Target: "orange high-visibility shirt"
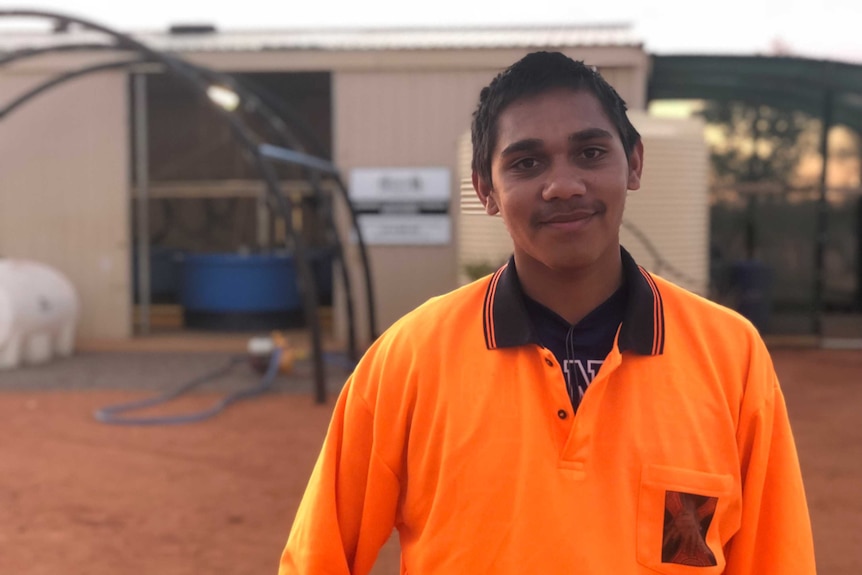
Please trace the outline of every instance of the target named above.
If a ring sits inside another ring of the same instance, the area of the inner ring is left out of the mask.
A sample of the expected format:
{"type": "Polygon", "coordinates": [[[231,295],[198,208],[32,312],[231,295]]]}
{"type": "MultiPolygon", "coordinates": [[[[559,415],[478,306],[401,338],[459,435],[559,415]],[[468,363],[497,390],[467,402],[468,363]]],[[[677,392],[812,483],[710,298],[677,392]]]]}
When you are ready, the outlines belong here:
{"type": "Polygon", "coordinates": [[[810,575],[815,573],[812,538],[800,470],[783,399],[768,352],[752,325],[734,313],[644,271],[623,250],[623,269],[628,288],[627,311],[613,347],[574,415],[560,367],[552,353],[536,343],[512,266],[423,305],[394,324],[368,351],[340,394],[324,444],[282,557],[280,574],[368,574],[382,545],[397,527],[402,550],[401,572],[411,575],[546,574],[610,575],[649,574],[810,575]]]}

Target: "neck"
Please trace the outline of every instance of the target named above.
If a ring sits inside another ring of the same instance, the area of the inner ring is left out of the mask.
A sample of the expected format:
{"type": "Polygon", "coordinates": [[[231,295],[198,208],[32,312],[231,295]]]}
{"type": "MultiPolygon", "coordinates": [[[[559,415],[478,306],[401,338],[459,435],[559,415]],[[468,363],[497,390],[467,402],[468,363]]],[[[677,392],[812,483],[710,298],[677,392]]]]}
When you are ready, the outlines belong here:
{"type": "Polygon", "coordinates": [[[563,269],[553,269],[532,258],[519,257],[518,253],[515,254],[515,263],[520,283],[526,295],[550,309],[574,325],[609,298],[622,284],[622,263],[618,245],[613,254],[607,254],[591,265],[583,268],[563,269]]]}

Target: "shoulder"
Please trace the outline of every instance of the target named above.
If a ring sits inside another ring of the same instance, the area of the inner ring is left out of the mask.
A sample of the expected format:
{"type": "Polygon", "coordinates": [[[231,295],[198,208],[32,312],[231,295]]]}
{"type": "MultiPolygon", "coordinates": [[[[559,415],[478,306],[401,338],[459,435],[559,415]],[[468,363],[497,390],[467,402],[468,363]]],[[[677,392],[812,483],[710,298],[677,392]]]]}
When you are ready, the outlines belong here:
{"type": "Polygon", "coordinates": [[[768,352],[761,336],[756,327],[747,319],[737,312],[694,293],[658,276],[653,276],[661,297],[666,338],[666,350],[679,355],[693,355],[700,361],[708,360],[723,364],[741,374],[747,372],[752,364],[768,360],[768,352]]]}
{"type": "Polygon", "coordinates": [[[661,296],[665,322],[667,359],[692,365],[707,365],[721,375],[724,382],[735,381],[742,383],[741,391],[758,396],[769,396],[776,381],[771,357],[757,328],[747,319],[737,312],[691,292],[660,277],[653,276],[661,296]]]}
{"type": "Polygon", "coordinates": [[[478,351],[484,344],[482,325],[483,304],[490,280],[489,276],[445,294],[432,298],[398,320],[376,339],[360,360],[348,382],[352,392],[361,396],[365,404],[387,411],[398,411],[411,404],[422,374],[432,370],[425,369],[455,355],[478,351]]]}
{"type": "Polygon", "coordinates": [[[709,332],[716,331],[735,337],[744,336],[749,337],[753,336],[759,338],[757,330],[750,321],[736,311],[708,299],[654,274],[650,274],[654,280],[661,296],[661,303],[670,328],[678,327],[697,326],[701,328],[706,328],[709,332]]]}

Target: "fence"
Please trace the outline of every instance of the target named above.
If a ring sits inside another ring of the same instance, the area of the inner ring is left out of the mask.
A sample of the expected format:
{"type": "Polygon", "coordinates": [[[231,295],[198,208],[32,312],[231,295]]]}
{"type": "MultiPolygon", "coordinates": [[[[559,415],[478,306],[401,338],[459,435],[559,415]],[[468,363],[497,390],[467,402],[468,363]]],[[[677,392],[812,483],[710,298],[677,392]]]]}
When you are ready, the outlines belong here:
{"type": "Polygon", "coordinates": [[[767,315],[759,327],[769,333],[796,334],[814,333],[820,320],[832,326],[836,317],[847,318],[862,311],[862,188],[829,189],[826,196],[825,235],[822,266],[817,266],[819,188],[785,188],[773,185],[742,185],[732,188],[716,188],[711,191],[711,276],[715,298],[737,308],[743,305],[744,292],[752,283],[763,292],[758,313],[767,315]],[[816,283],[818,273],[822,274],[822,291],[818,302],[816,283]],[[748,263],[749,277],[741,277],[739,272],[748,263]]]}

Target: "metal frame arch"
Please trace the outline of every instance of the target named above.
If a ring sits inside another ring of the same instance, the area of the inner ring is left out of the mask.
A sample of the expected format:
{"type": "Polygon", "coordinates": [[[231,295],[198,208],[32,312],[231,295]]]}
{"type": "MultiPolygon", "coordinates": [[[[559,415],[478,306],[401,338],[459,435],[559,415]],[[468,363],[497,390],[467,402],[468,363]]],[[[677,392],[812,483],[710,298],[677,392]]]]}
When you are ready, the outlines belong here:
{"type": "MultiPolygon", "coordinates": [[[[52,51],[96,49],[130,50],[143,55],[140,59],[103,63],[54,78],[14,101],[0,116],[7,115],[27,100],[67,80],[89,73],[146,62],[160,63],[191,86],[199,96],[204,97],[209,86],[203,75],[219,76],[211,71],[203,71],[175,57],[165,55],[125,35],[90,21],[58,13],[24,10],[0,10],[0,17],[44,18],[65,23],[75,23],[85,28],[103,33],[115,40],[115,45],[98,45],[94,44],[23,50],[17,51],[0,59],[0,65],[25,57],[37,56],[52,51]]],[[[312,337],[312,346],[316,393],[316,401],[325,402],[325,380],[319,319],[317,315],[317,300],[314,277],[306,257],[304,243],[301,237],[292,226],[290,216],[292,204],[280,191],[271,161],[261,150],[262,144],[242,121],[233,114],[215,106],[218,112],[228,123],[234,135],[251,155],[266,185],[270,201],[275,204],[285,220],[288,235],[294,244],[306,318],[312,337]]],[[[374,321],[373,292],[368,289],[371,336],[376,337],[374,321]]],[[[370,271],[367,265],[367,256],[361,240],[361,233],[357,229],[366,276],[366,282],[370,289],[370,271]]],[[[267,123],[291,140],[289,131],[283,122],[274,122],[270,116],[267,123]]],[[[299,161],[305,169],[317,173],[320,167],[299,161]]],[[[340,179],[336,177],[339,190],[346,199],[348,194],[340,179]]],[[[316,178],[308,178],[316,192],[320,192],[316,178]]],[[[241,89],[250,100],[259,100],[245,90],[241,89]]],[[[344,269],[343,251],[338,244],[339,255],[344,269]]],[[[355,342],[351,342],[351,353],[355,355],[355,342]]],[[[350,211],[355,223],[355,215],[351,207],[350,211]]],[[[354,325],[351,319],[351,332],[354,325]]],[[[260,104],[259,109],[267,107],[260,104]]]]}

